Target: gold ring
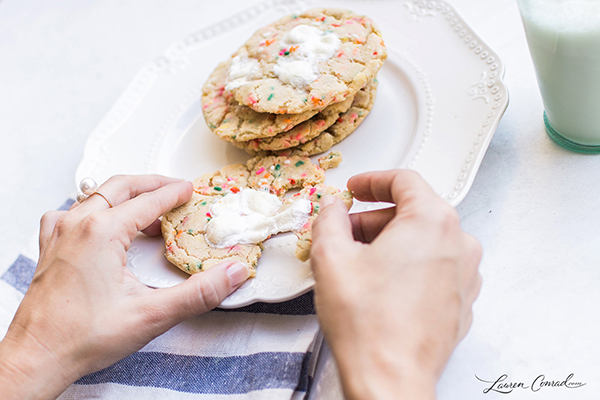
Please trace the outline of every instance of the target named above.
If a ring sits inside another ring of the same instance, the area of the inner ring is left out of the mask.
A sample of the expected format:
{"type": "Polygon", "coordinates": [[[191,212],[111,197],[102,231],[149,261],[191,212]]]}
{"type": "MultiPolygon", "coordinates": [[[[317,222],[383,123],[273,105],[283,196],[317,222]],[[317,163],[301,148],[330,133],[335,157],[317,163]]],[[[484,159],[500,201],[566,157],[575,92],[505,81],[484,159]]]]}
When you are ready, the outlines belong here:
{"type": "Polygon", "coordinates": [[[109,207],[109,208],[113,208],[113,205],[107,197],[103,194],[101,192],[95,191],[95,192],[91,194],[88,198],[94,196],[94,195],[98,195],[100,196],[108,203],[109,207]]]}

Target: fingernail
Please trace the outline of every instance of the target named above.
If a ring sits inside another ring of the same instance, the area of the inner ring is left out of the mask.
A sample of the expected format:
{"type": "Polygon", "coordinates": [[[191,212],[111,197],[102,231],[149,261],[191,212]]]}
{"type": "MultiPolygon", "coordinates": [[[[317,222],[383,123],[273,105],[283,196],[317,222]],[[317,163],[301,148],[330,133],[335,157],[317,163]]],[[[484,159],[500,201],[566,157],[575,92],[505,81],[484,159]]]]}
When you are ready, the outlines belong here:
{"type": "Polygon", "coordinates": [[[227,268],[227,274],[230,281],[232,287],[239,285],[247,279],[249,275],[249,271],[246,265],[240,262],[236,262],[232,264],[227,268]]]}
{"type": "Polygon", "coordinates": [[[329,195],[325,195],[321,201],[321,207],[323,208],[327,207],[335,202],[336,200],[335,196],[329,195]]]}

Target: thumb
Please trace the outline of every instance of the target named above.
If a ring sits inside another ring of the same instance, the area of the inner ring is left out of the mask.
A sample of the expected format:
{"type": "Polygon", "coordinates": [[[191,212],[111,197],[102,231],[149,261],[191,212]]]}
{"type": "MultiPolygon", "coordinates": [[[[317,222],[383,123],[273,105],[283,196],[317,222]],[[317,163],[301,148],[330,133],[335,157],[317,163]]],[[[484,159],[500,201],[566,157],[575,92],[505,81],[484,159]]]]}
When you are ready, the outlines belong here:
{"type": "Polygon", "coordinates": [[[214,266],[200,273],[192,275],[185,281],[173,287],[156,290],[153,294],[153,302],[158,309],[162,308],[164,312],[159,313],[165,318],[165,323],[170,326],[191,317],[207,312],[218,306],[221,302],[249,278],[249,267],[244,263],[237,261],[229,261],[214,266]]]}
{"type": "Polygon", "coordinates": [[[324,197],[321,203],[321,210],[313,224],[312,233],[311,264],[317,279],[322,269],[327,269],[340,254],[346,253],[349,249],[355,245],[353,236],[351,220],[348,214],[348,210],[344,203],[338,198],[334,196],[329,195],[324,197]]]}

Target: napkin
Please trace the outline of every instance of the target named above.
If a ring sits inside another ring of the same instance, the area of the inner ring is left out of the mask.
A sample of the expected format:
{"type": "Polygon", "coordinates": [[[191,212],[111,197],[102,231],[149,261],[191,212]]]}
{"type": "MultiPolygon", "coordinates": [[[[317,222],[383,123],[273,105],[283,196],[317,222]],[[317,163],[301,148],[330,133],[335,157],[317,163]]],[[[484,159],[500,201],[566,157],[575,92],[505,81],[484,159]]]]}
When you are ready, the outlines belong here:
{"type": "MultiPolygon", "coordinates": [[[[257,303],[237,309],[217,309],[183,322],[152,341],[139,351],[102,370],[83,377],[68,388],[58,399],[237,399],[301,399],[306,397],[311,385],[322,340],[315,312],[313,294],[309,292],[295,299],[280,303],[257,303]]],[[[0,336],[4,334],[33,277],[38,256],[37,235],[10,266],[0,267],[0,336]]],[[[67,210],[74,200],[69,200],[59,209],[67,210]]]]}

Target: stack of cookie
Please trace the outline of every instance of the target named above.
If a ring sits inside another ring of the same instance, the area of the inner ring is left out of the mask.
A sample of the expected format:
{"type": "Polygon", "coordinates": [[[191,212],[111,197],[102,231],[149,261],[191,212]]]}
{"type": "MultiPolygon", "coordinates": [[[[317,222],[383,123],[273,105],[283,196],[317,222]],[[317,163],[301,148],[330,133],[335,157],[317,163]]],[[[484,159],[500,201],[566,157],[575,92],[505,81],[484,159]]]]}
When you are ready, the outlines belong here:
{"type": "Polygon", "coordinates": [[[379,30],[369,18],[342,9],[313,9],[302,14],[287,16],[259,30],[228,60],[218,65],[203,88],[202,102],[204,115],[209,128],[221,138],[252,154],[302,155],[307,156],[324,152],[348,136],[365,118],[373,106],[377,87],[376,75],[388,55],[379,30]]]}

